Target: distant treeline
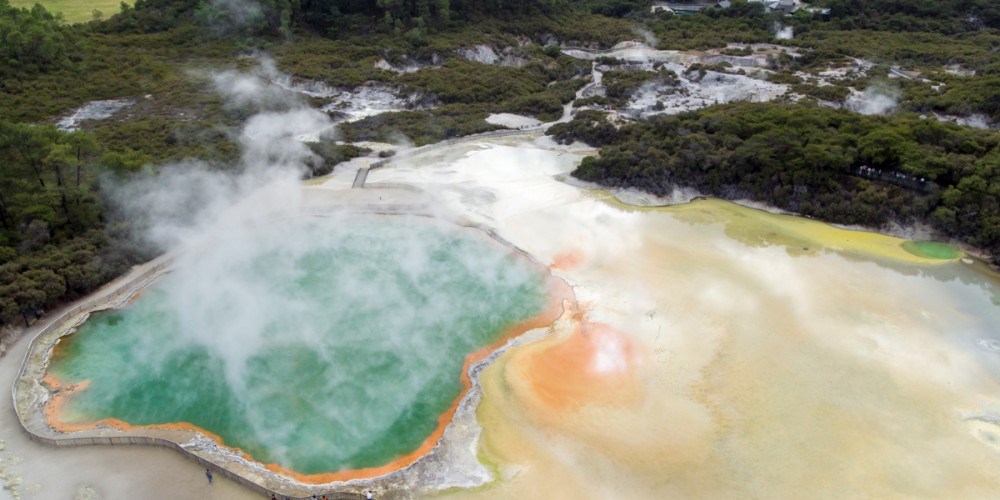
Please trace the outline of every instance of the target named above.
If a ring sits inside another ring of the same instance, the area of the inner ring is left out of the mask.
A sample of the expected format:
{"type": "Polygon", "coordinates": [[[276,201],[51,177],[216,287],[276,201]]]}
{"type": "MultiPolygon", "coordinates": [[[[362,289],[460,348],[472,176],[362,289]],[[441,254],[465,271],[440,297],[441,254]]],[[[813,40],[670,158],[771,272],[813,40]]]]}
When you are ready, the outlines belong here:
{"type": "Polygon", "coordinates": [[[831,9],[831,16],[842,30],[861,29],[891,31],[915,31],[951,34],[975,31],[984,28],[1000,29],[1000,2],[993,0],[825,0],[816,4],[831,9]]]}
{"type": "Polygon", "coordinates": [[[316,33],[330,36],[347,35],[393,34],[420,43],[427,34],[488,18],[503,20],[527,19],[533,16],[556,16],[570,11],[622,16],[637,9],[645,9],[652,0],[592,0],[581,2],[566,0],[260,0],[253,2],[234,2],[191,0],[137,0],[133,8],[124,5],[121,13],[104,27],[114,31],[151,32],[164,31],[191,20],[215,31],[217,35],[245,34],[250,35],[291,35],[295,29],[308,29],[316,33]]]}
{"type": "MultiPolygon", "coordinates": [[[[528,35],[538,34],[539,21],[546,19],[569,21],[567,14],[593,14],[619,18],[626,17],[645,24],[652,0],[262,0],[248,2],[190,0],[136,0],[133,7],[123,4],[121,12],[101,25],[103,31],[146,33],[165,31],[186,23],[198,24],[216,36],[290,36],[298,29],[332,37],[385,34],[404,37],[417,44],[423,43],[428,34],[488,20],[496,27],[513,21],[528,35]]],[[[949,35],[973,32],[985,28],[1000,29],[1000,3],[993,0],[824,0],[811,5],[830,8],[828,29],[937,33],[949,35]]],[[[771,21],[780,20],[797,27],[821,19],[802,9],[791,19],[778,12],[766,14],[763,3],[737,0],[727,9],[709,9],[699,16],[665,16],[692,27],[704,18],[731,19],[736,23],[726,23],[712,32],[689,31],[684,37],[693,41],[725,38],[724,43],[768,39],[771,21]]],[[[550,33],[563,39],[572,39],[574,34],[587,35],[575,26],[557,23],[547,27],[550,33]]],[[[646,26],[663,39],[655,22],[646,26]]]]}
{"type": "Polygon", "coordinates": [[[599,157],[586,157],[573,176],[608,186],[637,188],[662,196],[676,186],[692,187],[705,194],[728,199],[755,199],[790,211],[831,222],[879,227],[889,222],[927,222],[945,234],[987,250],[1000,260],[1000,132],[961,127],[915,116],[878,117],[814,106],[765,103],[736,103],[671,116],[661,115],[645,121],[620,126],[607,122],[605,114],[593,111],[582,112],[571,122],[553,126],[548,133],[562,143],[579,140],[601,148],[599,157]]]}

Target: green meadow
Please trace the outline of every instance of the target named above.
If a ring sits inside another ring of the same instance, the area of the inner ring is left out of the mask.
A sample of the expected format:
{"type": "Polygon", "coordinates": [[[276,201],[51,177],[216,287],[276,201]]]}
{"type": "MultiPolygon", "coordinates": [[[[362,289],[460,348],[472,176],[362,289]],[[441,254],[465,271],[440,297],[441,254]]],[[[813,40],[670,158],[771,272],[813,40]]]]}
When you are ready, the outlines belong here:
{"type": "MultiPolygon", "coordinates": [[[[87,22],[94,19],[94,9],[101,11],[104,19],[120,12],[121,0],[44,0],[40,1],[28,0],[10,0],[10,6],[21,8],[30,8],[36,3],[40,3],[49,11],[53,13],[61,13],[66,22],[71,23],[87,22]]],[[[132,5],[134,1],[124,2],[132,5]]]]}

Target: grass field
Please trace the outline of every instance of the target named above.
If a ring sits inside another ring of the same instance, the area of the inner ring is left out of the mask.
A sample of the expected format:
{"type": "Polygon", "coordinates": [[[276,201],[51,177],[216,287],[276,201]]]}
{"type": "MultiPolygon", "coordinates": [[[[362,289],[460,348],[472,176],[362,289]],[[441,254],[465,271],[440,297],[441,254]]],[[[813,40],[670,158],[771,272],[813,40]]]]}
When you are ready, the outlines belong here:
{"type": "MultiPolygon", "coordinates": [[[[105,18],[120,12],[121,0],[10,0],[11,6],[30,8],[36,3],[40,3],[48,10],[53,13],[62,13],[66,22],[71,23],[87,22],[93,19],[93,13],[95,9],[101,11],[105,18]]],[[[131,0],[126,2],[131,5],[135,2],[131,0]]]]}

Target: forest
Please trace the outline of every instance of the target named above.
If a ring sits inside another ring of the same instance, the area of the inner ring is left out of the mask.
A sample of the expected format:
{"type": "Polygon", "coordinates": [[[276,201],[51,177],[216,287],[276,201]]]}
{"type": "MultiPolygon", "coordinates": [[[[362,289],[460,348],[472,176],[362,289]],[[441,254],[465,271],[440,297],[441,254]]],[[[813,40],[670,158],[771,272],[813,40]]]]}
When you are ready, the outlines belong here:
{"type": "MultiPolygon", "coordinates": [[[[268,0],[235,2],[207,0],[140,0],[85,23],[67,24],[41,6],[19,8],[0,2],[0,323],[26,324],[45,311],[91,291],[156,252],[129,239],[129,221],[119,218],[102,192],[102,184],[193,157],[224,170],[240,155],[234,139],[247,111],[228,106],[202,76],[213,68],[247,69],[247,54],[270,53],[281,72],[348,90],[371,81],[420,98],[425,107],[367,118],[340,127],[346,140],[385,140],[402,135],[418,145],[497,128],[482,120],[491,113],[510,112],[552,121],[586,81],[590,64],[561,54],[558,44],[601,48],[649,35],[658,48],[715,49],[737,42],[772,42],[775,22],[794,27],[796,37],[779,43],[803,50],[802,58],[774,61],[775,78],[792,80],[794,71],[815,72],[830,64],[863,57],[879,64],[875,77],[848,78],[835,87],[820,87],[800,77],[799,90],[815,99],[838,99],[846,85],[861,87],[899,63],[925,72],[943,87],[917,79],[900,83],[902,110],[917,113],[983,114],[1000,122],[1000,3],[990,0],[817,0],[813,6],[831,8],[829,19],[803,12],[787,17],[739,0],[728,9],[711,9],[692,17],[651,14],[647,0],[268,0]],[[70,111],[96,99],[126,99],[129,110],[111,120],[84,122],[80,130],[62,131],[53,125],[70,111]],[[484,64],[455,55],[457,50],[485,44],[523,62],[509,66],[484,64]],[[377,62],[427,64],[432,70],[397,73],[378,68],[377,62]],[[942,72],[943,65],[958,65],[972,76],[942,72]]],[[[601,156],[581,164],[580,178],[662,192],[674,184],[690,185],[719,196],[752,196],[807,215],[834,221],[877,225],[892,220],[927,220],[946,233],[1000,254],[1000,210],[996,201],[997,137],[992,133],[921,120],[914,114],[879,119],[804,104],[736,104],[617,126],[592,111],[580,113],[574,122],[552,128],[559,140],[580,139],[603,147],[601,156]],[[882,179],[895,174],[927,179],[916,189],[882,179]],[[882,172],[866,179],[864,167],[882,172]]],[[[676,76],[666,71],[620,72],[608,74],[609,94],[602,103],[621,104],[634,89],[651,79],[670,81],[676,76]]],[[[316,144],[311,146],[327,161],[312,172],[319,176],[340,161],[366,152],[357,148],[316,144]]]]}
{"type": "Polygon", "coordinates": [[[118,234],[121,229],[105,223],[103,202],[97,189],[98,172],[127,171],[137,166],[137,160],[108,152],[99,159],[99,147],[93,135],[85,132],[63,132],[50,125],[36,126],[0,120],[0,212],[0,321],[7,322],[18,319],[27,324],[33,316],[49,306],[84,295],[100,285],[122,274],[129,266],[149,257],[118,234]]]}

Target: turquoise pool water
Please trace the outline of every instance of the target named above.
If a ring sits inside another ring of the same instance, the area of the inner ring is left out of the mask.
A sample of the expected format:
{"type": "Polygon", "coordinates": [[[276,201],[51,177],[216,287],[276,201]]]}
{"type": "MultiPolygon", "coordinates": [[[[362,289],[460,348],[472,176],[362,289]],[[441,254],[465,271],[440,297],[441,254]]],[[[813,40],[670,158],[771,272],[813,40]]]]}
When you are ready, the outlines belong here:
{"type": "Polygon", "coordinates": [[[274,463],[305,475],[380,466],[416,449],[437,428],[437,421],[461,392],[460,378],[465,356],[499,340],[506,329],[541,312],[546,300],[543,275],[538,267],[478,230],[418,217],[364,215],[347,218],[311,218],[271,224],[251,231],[217,235],[215,242],[187,255],[184,262],[123,309],[94,314],[75,334],[62,340],[54,355],[49,372],[66,384],[87,380],[90,386],[69,398],[58,418],[68,424],[88,424],[111,416],[135,425],[187,422],[220,436],[225,445],[242,449],[263,463],[274,463]]]}

